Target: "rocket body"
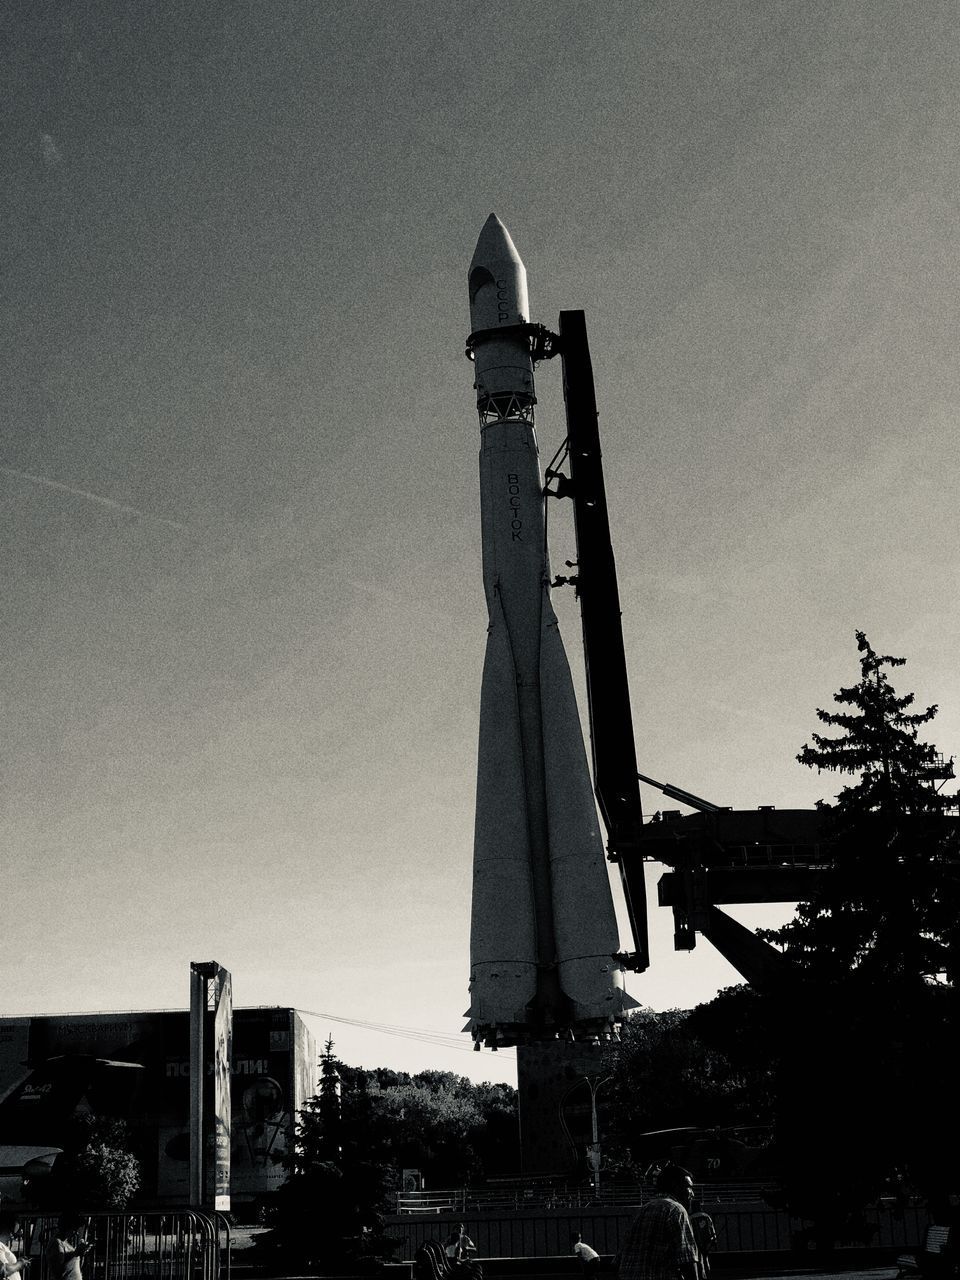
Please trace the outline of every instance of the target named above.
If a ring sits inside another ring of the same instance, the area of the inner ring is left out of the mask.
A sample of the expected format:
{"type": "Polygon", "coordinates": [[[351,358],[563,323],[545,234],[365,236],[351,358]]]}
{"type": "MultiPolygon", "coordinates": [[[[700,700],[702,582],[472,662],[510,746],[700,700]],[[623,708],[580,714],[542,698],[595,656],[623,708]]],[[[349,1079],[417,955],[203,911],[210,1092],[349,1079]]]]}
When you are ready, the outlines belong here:
{"type": "Polygon", "coordinates": [[[550,576],[545,544],[544,501],[533,415],[535,392],[529,338],[521,328],[529,319],[525,270],[506,229],[493,214],[482,231],[469,276],[478,405],[481,428],[480,471],[483,578],[489,621],[481,690],[471,941],[471,1028],[478,1043],[504,1045],[566,1034],[597,1036],[609,1030],[629,1003],[617,961],[618,937],[603,848],[571,677],[550,596],[550,576]]]}

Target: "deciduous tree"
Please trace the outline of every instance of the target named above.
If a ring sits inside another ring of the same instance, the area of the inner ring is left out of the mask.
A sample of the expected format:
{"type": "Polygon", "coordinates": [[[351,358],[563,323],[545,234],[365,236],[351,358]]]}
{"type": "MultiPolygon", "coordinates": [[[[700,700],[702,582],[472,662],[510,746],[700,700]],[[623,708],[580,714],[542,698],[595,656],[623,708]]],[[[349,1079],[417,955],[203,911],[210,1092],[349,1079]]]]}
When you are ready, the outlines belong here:
{"type": "Polygon", "coordinates": [[[309,1263],[323,1269],[363,1269],[378,1257],[388,1256],[394,1243],[383,1231],[383,1220],[403,1168],[420,1168],[431,1187],[459,1186],[482,1176],[487,1168],[515,1167],[517,1140],[515,1091],[504,1085],[476,1084],[452,1073],[429,1071],[412,1076],[384,1068],[368,1071],[333,1060],[331,1044],[323,1057],[322,1093],[309,1100],[298,1116],[298,1138],[295,1150],[286,1160],[289,1175],[268,1212],[272,1230],[260,1246],[281,1253],[287,1262],[309,1263]]]}
{"type": "Polygon", "coordinates": [[[98,1118],[90,1113],[74,1117],[62,1154],[58,1156],[51,1175],[34,1183],[44,1205],[60,1209],[67,1207],[79,1210],[123,1210],[137,1193],[141,1183],[140,1162],[133,1150],[127,1125],[121,1120],[98,1118]]]}

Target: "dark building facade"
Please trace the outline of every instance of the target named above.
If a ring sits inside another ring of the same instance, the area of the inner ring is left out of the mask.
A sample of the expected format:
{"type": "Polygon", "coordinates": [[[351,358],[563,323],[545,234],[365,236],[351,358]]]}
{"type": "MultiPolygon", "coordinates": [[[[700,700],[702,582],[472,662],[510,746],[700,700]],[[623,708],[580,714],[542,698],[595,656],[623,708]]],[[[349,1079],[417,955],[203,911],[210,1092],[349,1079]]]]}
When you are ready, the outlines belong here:
{"type": "MultiPolygon", "coordinates": [[[[188,1011],[162,1011],[0,1018],[0,1103],[4,1118],[0,1144],[58,1145],[56,1127],[77,1110],[126,1119],[141,1160],[143,1183],[139,1205],[187,1204],[189,1192],[190,1032],[188,1011]],[[109,1064],[136,1064],[140,1069],[122,1070],[109,1064]],[[90,1058],[107,1062],[91,1071],[90,1058]],[[62,1106],[51,1106],[59,1095],[62,1106]]],[[[286,1008],[234,1009],[231,1096],[231,1195],[233,1207],[242,1212],[280,1184],[287,1174],[275,1159],[293,1140],[297,1111],[317,1090],[318,1062],[314,1038],[297,1010],[286,1008]]]]}

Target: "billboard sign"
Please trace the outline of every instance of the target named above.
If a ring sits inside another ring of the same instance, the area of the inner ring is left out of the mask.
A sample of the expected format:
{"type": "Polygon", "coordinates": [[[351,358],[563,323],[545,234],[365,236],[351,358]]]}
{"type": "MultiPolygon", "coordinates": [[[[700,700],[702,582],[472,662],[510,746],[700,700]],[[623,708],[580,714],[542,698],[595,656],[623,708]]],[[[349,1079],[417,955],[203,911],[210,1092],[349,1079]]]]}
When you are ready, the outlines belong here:
{"type": "Polygon", "coordinates": [[[229,1211],[231,1183],[231,1074],[232,1064],[232,986],[230,973],[221,967],[214,983],[213,1044],[213,1142],[214,1146],[213,1179],[214,1209],[220,1211],[229,1211]]]}

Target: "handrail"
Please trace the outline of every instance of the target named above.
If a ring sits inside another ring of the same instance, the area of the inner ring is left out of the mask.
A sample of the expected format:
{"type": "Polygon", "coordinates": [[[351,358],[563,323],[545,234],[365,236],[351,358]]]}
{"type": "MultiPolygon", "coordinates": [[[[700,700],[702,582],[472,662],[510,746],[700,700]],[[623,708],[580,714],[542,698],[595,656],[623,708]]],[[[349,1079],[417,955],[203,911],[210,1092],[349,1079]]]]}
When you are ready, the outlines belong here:
{"type": "MultiPolygon", "coordinates": [[[[589,1206],[638,1206],[657,1193],[649,1187],[638,1184],[628,1185],[608,1184],[601,1188],[599,1196],[591,1186],[561,1184],[549,1185],[530,1184],[512,1187],[459,1188],[397,1193],[397,1214],[466,1213],[473,1210],[541,1208],[547,1209],[582,1208],[589,1206]]],[[[702,1205],[738,1204],[764,1204],[773,1185],[769,1182],[745,1182],[695,1185],[695,1195],[702,1205]]]]}

